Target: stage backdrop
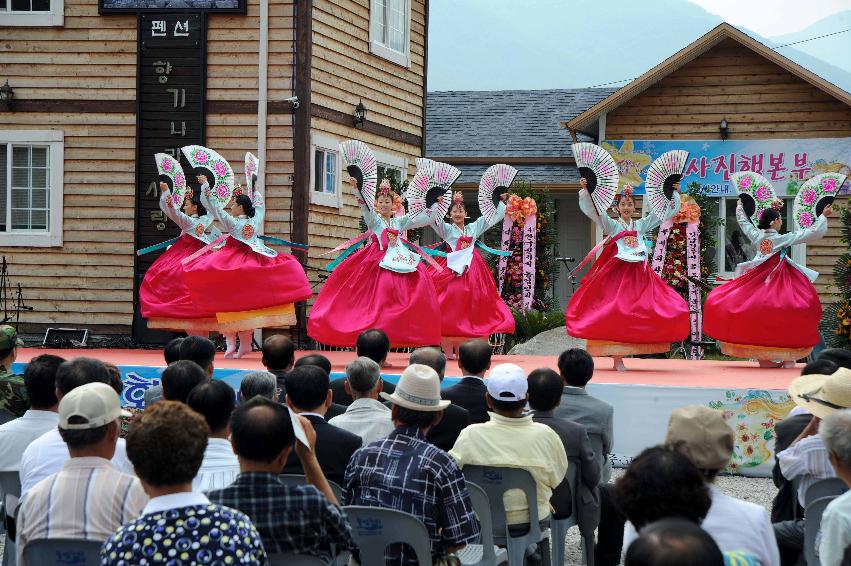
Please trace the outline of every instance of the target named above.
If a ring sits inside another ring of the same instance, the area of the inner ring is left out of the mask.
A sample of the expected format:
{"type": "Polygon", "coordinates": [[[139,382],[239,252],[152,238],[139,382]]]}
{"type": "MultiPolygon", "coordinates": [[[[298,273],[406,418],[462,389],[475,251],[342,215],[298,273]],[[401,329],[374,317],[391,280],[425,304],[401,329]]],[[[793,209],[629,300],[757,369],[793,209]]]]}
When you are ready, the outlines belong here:
{"type": "MultiPolygon", "coordinates": [[[[695,404],[707,406],[724,411],[725,418],[736,433],[735,453],[728,471],[749,476],[770,477],[774,459],[774,423],[784,418],[794,405],[784,390],[765,390],[658,386],[637,384],[589,384],[588,392],[614,405],[614,447],[611,459],[616,467],[625,467],[642,449],[663,442],[670,413],[675,408],[695,404]]],[[[145,389],[159,384],[162,368],[145,366],[120,366],[125,385],[122,397],[122,405],[142,409],[145,389]]],[[[225,381],[238,391],[241,378],[250,371],[234,369],[216,369],[214,377],[225,381]]],[[[457,383],[459,378],[446,377],[441,386],[448,387],[457,383]]],[[[399,374],[384,374],[383,378],[394,383],[399,379],[399,374]]],[[[22,374],[25,364],[17,363],[13,365],[13,372],[22,374]]],[[[344,378],[344,373],[333,373],[331,379],[344,378]]]]}
{"type": "MultiPolygon", "coordinates": [[[[710,188],[710,196],[727,196],[737,194],[729,181],[730,174],[739,171],[753,171],[761,174],[771,181],[778,196],[794,196],[801,182],[817,174],[828,172],[840,172],[851,177],[851,138],[817,139],[721,140],[684,140],[680,141],[638,140],[605,140],[600,145],[611,153],[619,167],[621,186],[628,183],[635,188],[637,194],[644,194],[643,178],[647,168],[658,156],[667,151],[678,149],[689,151],[690,155],[684,172],[683,187],[695,181],[710,188]]],[[[846,181],[842,188],[842,194],[848,194],[851,189],[851,181],[846,181]]]]}

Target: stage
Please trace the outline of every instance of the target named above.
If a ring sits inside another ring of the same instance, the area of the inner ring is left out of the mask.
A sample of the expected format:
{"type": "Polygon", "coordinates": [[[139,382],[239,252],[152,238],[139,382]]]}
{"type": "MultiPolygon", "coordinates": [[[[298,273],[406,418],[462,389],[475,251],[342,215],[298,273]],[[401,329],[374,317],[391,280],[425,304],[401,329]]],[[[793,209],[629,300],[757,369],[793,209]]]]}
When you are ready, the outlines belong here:
{"type": "MultiPolygon", "coordinates": [[[[782,420],[793,406],[786,392],[789,382],[800,374],[800,369],[761,369],[753,362],[721,361],[694,361],[674,359],[626,359],[627,372],[613,371],[610,358],[595,358],[595,375],[588,387],[589,393],[612,404],[615,410],[613,462],[622,466],[644,448],[664,439],[668,418],[672,409],[691,404],[700,404],[723,410],[728,421],[737,433],[732,472],[767,477],[773,465],[773,426],[775,421],[782,420]]],[[[145,389],[159,383],[159,375],[164,365],[161,350],[59,349],[21,348],[13,371],[22,372],[24,364],[37,355],[50,352],[68,359],[78,356],[91,356],[114,364],[121,369],[125,384],[122,403],[141,408],[145,389]]],[[[225,359],[220,352],[215,361],[215,377],[224,380],[237,389],[244,372],[263,369],[259,351],[240,359],[225,359]]],[[[505,356],[493,356],[492,365],[508,362],[520,365],[527,373],[542,366],[557,369],[555,356],[505,356]]],[[[321,353],[331,360],[333,367],[332,379],[344,376],[345,365],[354,358],[354,353],[334,351],[312,352],[298,351],[296,358],[312,353],[321,353]]],[[[408,354],[391,354],[382,377],[395,383],[407,364],[408,354]]],[[[457,362],[448,361],[443,387],[452,386],[461,376],[457,362]]]]}

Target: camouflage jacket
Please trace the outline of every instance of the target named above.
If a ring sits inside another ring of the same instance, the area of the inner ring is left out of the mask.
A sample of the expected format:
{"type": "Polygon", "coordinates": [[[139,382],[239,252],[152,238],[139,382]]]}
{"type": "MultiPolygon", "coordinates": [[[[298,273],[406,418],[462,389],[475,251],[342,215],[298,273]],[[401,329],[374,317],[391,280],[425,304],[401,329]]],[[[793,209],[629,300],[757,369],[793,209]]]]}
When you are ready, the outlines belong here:
{"type": "Polygon", "coordinates": [[[0,366],[0,412],[6,413],[17,418],[23,415],[29,407],[29,402],[22,375],[14,374],[4,367],[0,366]]]}

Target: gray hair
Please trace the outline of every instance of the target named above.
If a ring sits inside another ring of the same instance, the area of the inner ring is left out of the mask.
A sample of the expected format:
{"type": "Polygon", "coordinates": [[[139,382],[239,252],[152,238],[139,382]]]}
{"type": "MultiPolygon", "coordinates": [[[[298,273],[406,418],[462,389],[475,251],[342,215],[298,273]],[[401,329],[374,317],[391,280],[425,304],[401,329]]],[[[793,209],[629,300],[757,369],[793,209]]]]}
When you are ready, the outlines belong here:
{"type": "Polygon", "coordinates": [[[821,421],[819,428],[819,434],[825,447],[829,452],[834,454],[839,464],[845,467],[851,467],[851,409],[844,409],[832,413],[827,417],[821,421]]]}
{"type": "Polygon", "coordinates": [[[242,402],[248,401],[258,395],[277,402],[277,380],[274,374],[266,371],[254,371],[256,372],[247,373],[243,378],[240,385],[240,396],[242,402]]]}
{"type": "Polygon", "coordinates": [[[414,350],[411,354],[409,360],[409,364],[420,364],[428,366],[435,370],[441,380],[444,378],[446,365],[446,356],[440,349],[433,347],[423,347],[414,350]]]}
{"type": "Polygon", "coordinates": [[[353,392],[363,395],[374,392],[379,382],[381,376],[380,367],[376,362],[369,358],[361,356],[355,359],[346,366],[346,378],[353,392]]]}

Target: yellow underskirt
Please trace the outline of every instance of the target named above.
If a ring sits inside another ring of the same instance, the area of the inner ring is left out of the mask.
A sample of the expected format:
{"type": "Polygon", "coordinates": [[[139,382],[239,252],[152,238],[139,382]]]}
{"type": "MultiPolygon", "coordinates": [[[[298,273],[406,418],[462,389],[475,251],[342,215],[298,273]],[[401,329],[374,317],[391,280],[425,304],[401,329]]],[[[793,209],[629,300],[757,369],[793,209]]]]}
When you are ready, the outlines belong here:
{"type": "Polygon", "coordinates": [[[624,356],[644,354],[665,353],[669,352],[671,347],[671,343],[640,344],[593,340],[586,340],[586,351],[593,356],[624,356]]]}
{"type": "Polygon", "coordinates": [[[784,348],[749,345],[721,342],[721,350],[724,354],[735,357],[746,358],[751,358],[759,360],[784,361],[795,361],[809,355],[812,351],[813,347],[796,348],[784,348]]]}

